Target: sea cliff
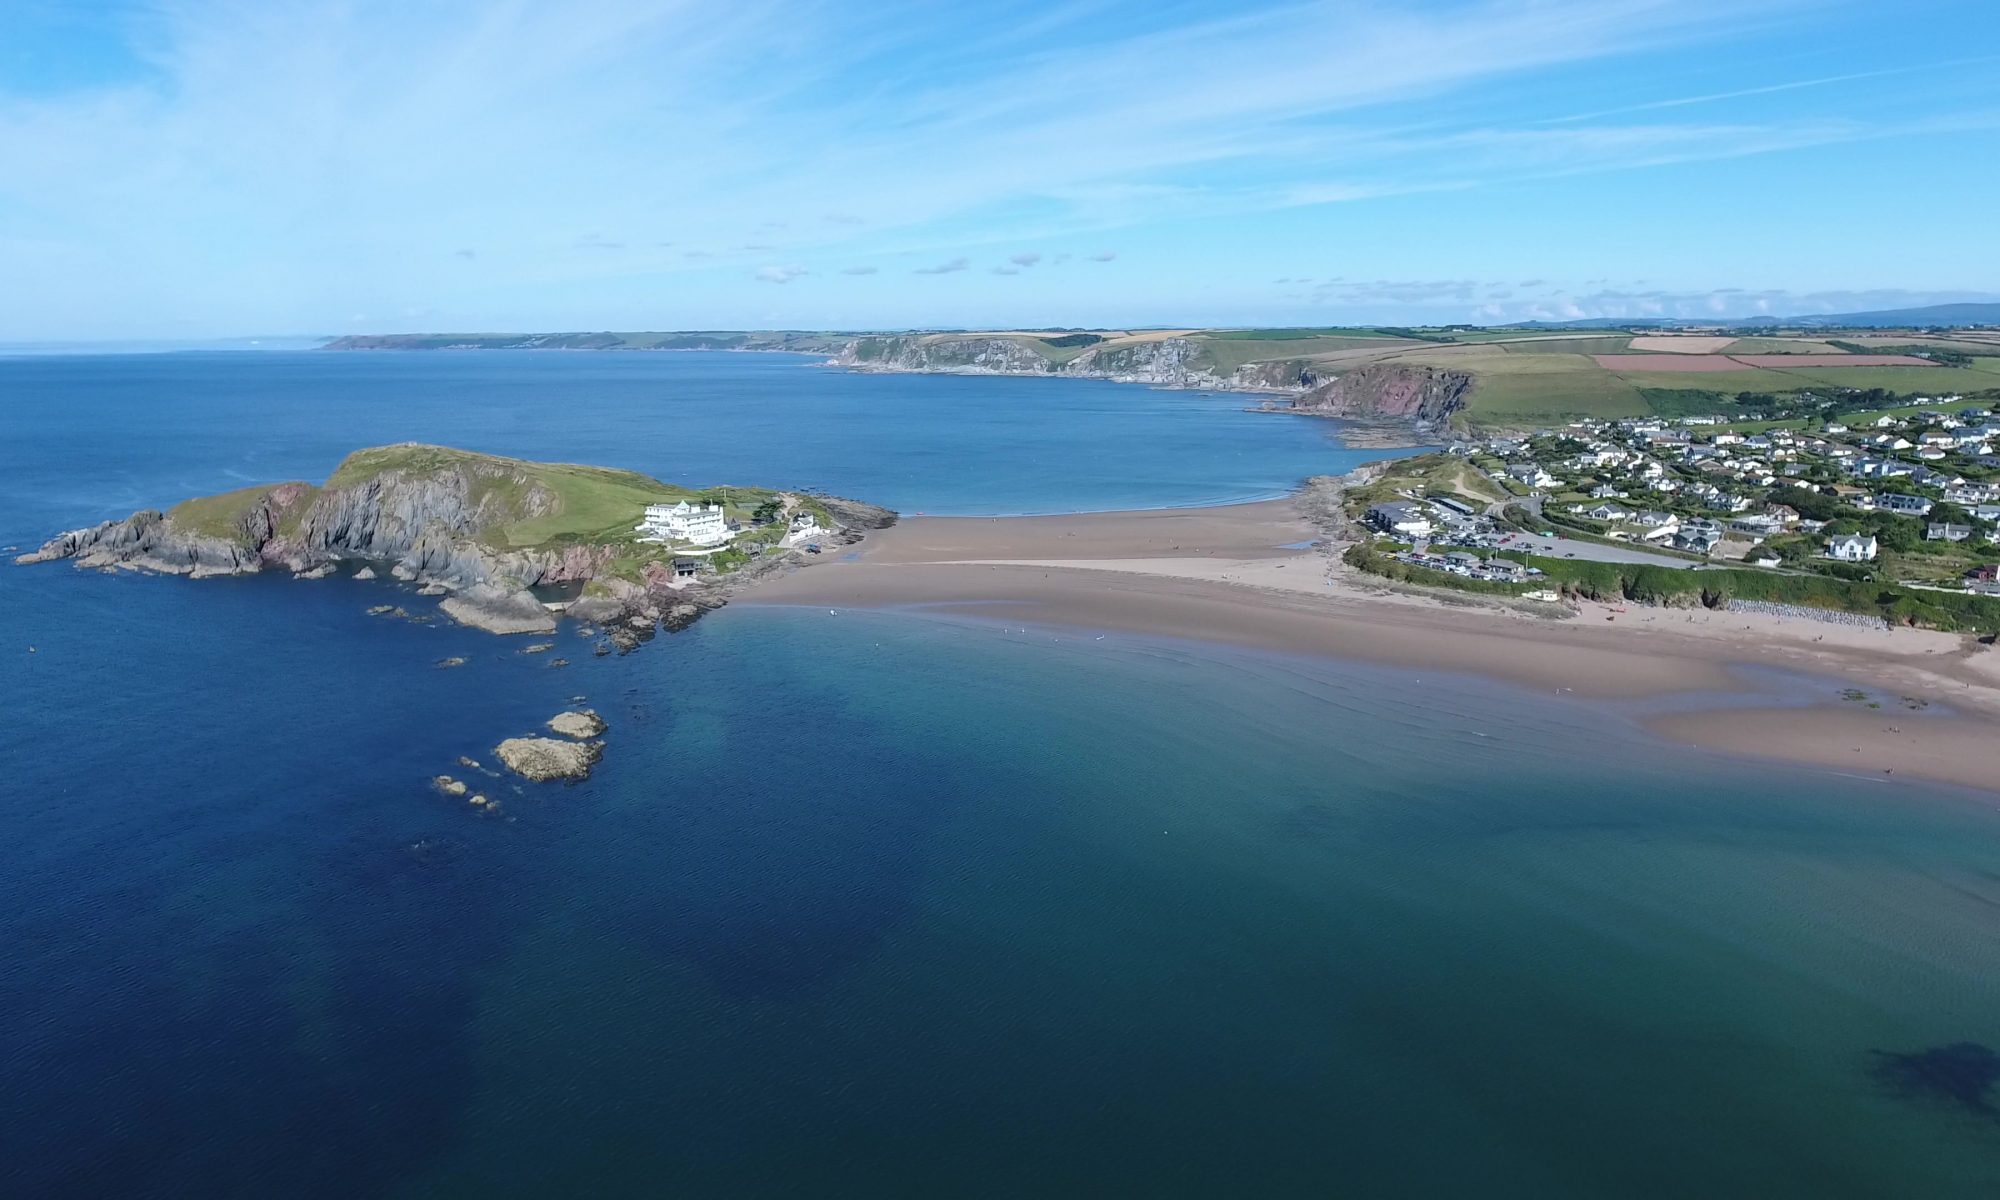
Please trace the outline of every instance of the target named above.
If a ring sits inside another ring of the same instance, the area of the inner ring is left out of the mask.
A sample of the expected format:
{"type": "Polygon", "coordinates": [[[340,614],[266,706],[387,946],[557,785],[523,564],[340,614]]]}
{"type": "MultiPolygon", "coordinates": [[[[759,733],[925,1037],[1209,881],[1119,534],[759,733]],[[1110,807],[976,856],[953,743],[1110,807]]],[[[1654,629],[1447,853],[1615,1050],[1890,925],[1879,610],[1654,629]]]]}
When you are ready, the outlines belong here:
{"type": "Polygon", "coordinates": [[[1107,339],[1088,334],[1043,338],[1011,335],[916,335],[854,338],[828,360],[832,366],[868,371],[1025,375],[1094,378],[1159,387],[1276,394],[1260,409],[1396,425],[1427,431],[1442,428],[1467,405],[1475,380],[1467,373],[1385,361],[1351,365],[1299,357],[1232,361],[1213,338],[1186,336],[1107,339]]]}

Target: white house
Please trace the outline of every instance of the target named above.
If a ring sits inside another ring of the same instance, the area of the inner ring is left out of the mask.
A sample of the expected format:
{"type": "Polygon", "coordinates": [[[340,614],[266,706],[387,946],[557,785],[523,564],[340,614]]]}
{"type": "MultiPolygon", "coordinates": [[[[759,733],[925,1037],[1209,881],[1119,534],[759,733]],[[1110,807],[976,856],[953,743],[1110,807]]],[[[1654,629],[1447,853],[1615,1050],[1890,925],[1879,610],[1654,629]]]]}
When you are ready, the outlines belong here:
{"type": "Polygon", "coordinates": [[[660,542],[682,541],[699,546],[715,546],[729,541],[731,537],[723,507],[719,504],[695,505],[683,500],[674,505],[654,504],[647,506],[643,520],[636,528],[644,540],[660,542]]]}
{"type": "Polygon", "coordinates": [[[1873,561],[1877,556],[1879,549],[1877,540],[1873,535],[1851,534],[1830,539],[1826,553],[1827,558],[1849,562],[1873,561]]]}
{"type": "Polygon", "coordinates": [[[1557,482],[1555,477],[1537,464],[1529,463],[1507,467],[1506,475],[1532,488],[1545,488],[1557,482]]]}
{"type": "Polygon", "coordinates": [[[1640,539],[1648,541],[1660,541],[1669,539],[1680,530],[1680,519],[1673,514],[1662,511],[1642,511],[1632,516],[1632,523],[1638,527],[1640,539]]]}
{"type": "Polygon", "coordinates": [[[795,546],[816,540],[824,534],[825,530],[817,521],[815,514],[810,511],[801,511],[792,518],[786,534],[781,543],[786,546],[795,546]]]}

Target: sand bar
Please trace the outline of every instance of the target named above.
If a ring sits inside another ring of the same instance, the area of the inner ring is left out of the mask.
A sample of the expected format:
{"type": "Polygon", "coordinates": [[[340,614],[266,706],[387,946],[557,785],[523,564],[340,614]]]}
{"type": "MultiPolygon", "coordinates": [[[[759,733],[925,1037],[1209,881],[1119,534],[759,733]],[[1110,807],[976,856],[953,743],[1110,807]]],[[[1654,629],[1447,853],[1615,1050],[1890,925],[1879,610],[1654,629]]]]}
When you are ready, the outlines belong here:
{"type": "Polygon", "coordinates": [[[1668,739],[1725,752],[1785,759],[1887,778],[1923,777],[2000,791],[2000,653],[1959,635],[1903,629],[1883,630],[1761,615],[1634,606],[1506,604],[1397,591],[1341,565],[1290,500],[1211,508],[1008,518],[917,517],[871,536],[857,554],[765,583],[738,603],[908,610],[944,616],[1130,632],[1389,665],[1468,672],[1579,698],[1632,703],[1635,719],[1668,739]],[[1744,667],[1781,668],[1807,677],[1778,696],[1744,667]],[[1867,692],[1865,702],[1842,696],[1849,688],[1867,692]],[[1649,712],[1643,702],[1683,700],[1649,712]]]}

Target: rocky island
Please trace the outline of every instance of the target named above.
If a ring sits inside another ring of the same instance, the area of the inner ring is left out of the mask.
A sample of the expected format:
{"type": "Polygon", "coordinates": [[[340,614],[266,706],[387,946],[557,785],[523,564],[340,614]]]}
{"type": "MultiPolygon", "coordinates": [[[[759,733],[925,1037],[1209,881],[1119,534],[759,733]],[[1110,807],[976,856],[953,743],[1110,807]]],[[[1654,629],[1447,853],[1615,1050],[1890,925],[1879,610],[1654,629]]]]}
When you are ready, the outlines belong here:
{"type": "Polygon", "coordinates": [[[432,445],[400,444],[359,450],[343,461],[324,485],[290,482],[249,487],[64,533],[15,561],[27,564],[69,559],[79,567],[134,570],[199,577],[242,575],[277,570],[310,580],[345,570],[364,580],[387,574],[441,600],[440,609],[460,623],[502,634],[551,632],[562,615],[602,628],[616,646],[627,650],[660,628],[681,629],[758,579],[812,561],[808,550],[849,543],[896,520],[893,512],[855,501],[762,488],[688,490],[632,471],[516,459],[432,445]],[[676,506],[709,522],[693,541],[672,536],[672,524],[641,529],[676,506]]]}

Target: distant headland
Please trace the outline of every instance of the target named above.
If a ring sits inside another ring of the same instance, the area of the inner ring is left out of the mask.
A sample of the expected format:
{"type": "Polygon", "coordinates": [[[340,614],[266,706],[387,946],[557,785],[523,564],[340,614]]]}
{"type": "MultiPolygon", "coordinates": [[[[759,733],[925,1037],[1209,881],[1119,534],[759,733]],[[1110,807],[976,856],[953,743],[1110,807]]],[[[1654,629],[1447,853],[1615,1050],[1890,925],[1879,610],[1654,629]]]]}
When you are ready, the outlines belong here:
{"type": "Polygon", "coordinates": [[[1147,386],[1266,394],[1262,410],[1374,423],[1404,431],[1465,435],[1555,427],[1572,421],[1708,415],[1748,420],[1815,408],[1847,394],[2000,396],[2000,305],[1963,306],[1724,324],[1656,321],[1537,323],[1508,326],[927,330],[891,332],[737,331],[401,334],[339,337],[326,343],[329,350],[754,351],[810,354],[849,370],[1104,379],[1147,386]]]}

